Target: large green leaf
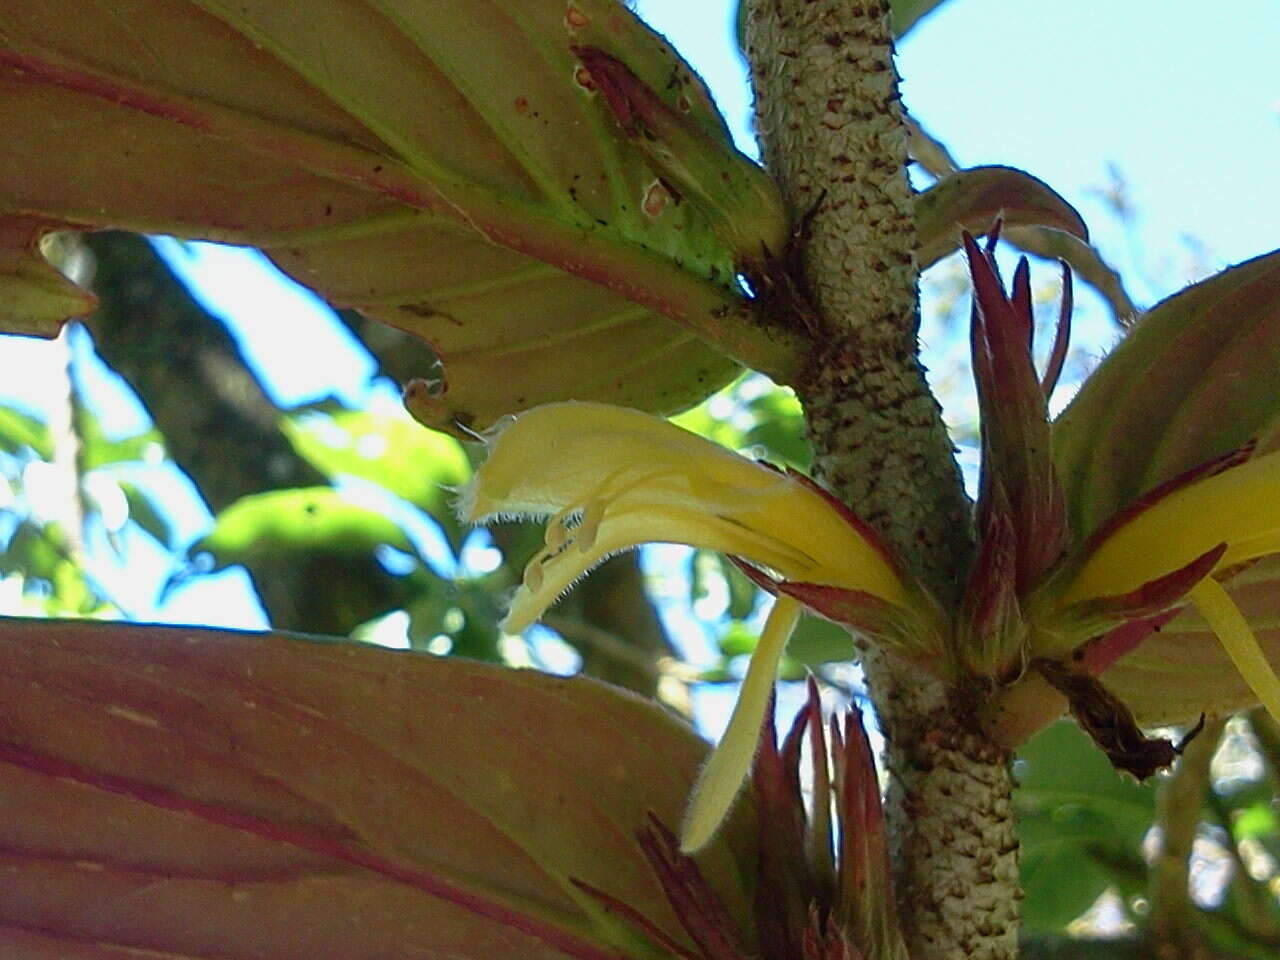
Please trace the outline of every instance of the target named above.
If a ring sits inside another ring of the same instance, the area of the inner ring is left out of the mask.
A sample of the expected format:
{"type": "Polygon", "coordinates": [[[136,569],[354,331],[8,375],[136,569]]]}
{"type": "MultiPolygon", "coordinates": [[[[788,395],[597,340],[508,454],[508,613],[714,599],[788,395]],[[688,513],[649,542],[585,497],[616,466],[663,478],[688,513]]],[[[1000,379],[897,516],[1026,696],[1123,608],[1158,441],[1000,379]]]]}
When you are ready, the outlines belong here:
{"type": "Polygon", "coordinates": [[[1024,923],[1031,929],[1059,929],[1086,910],[1109,886],[1125,890],[1143,870],[1141,843],[1154,818],[1154,786],[1143,786],[1121,777],[1092,742],[1072,721],[1061,721],[1040,732],[1019,751],[1014,802],[1022,851],[1021,880],[1026,896],[1022,910],[1024,923]]]}
{"type": "Polygon", "coordinates": [[[36,269],[32,239],[50,225],[112,226],[253,244],[336,305],[349,306],[428,339],[444,362],[432,389],[417,394],[417,412],[445,426],[485,426],[506,412],[565,397],[600,399],[671,413],[703,397],[733,375],[733,358],[786,375],[795,346],[755,325],[736,281],[733,254],[695,202],[653,204],[658,175],[601,101],[573,51],[586,45],[610,52],[707,140],[703,148],[728,170],[751,162],[735,152],[703,84],[665,42],[614,0],[444,0],[313,0],[303,6],[274,0],[128,0],[93,4],[9,0],[0,55],[0,104],[7,134],[0,150],[0,217],[36,269]]]}
{"type": "Polygon", "coordinates": [[[1280,250],[1245,262],[1192,286],[1152,308],[1093,373],[1053,427],[1054,455],[1070,508],[1073,531],[1081,538],[1143,493],[1197,465],[1256,438],[1265,449],[1276,443],[1280,417],[1280,250]]]}
{"type": "MultiPolygon", "coordinates": [[[[676,821],[706,747],[690,730],[654,706],[590,680],[558,678],[352,644],[183,628],[1,620],[0,630],[0,844],[3,848],[0,945],[6,958],[159,956],[315,960],[421,956],[481,960],[615,960],[664,957],[576,885],[588,883],[653,919],[665,933],[687,944],[633,838],[650,810],[669,823],[676,821]]],[[[699,861],[739,919],[747,901],[735,859],[722,840],[699,861]]]]}

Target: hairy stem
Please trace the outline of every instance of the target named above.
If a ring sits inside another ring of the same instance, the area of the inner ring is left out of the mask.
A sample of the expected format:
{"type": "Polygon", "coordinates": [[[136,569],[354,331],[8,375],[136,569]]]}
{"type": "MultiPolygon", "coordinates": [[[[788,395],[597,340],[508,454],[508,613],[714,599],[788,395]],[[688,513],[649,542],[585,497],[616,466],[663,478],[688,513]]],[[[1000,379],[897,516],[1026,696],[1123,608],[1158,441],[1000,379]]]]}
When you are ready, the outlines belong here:
{"type": "MultiPolygon", "coordinates": [[[[918,359],[918,300],[911,190],[905,173],[907,138],[884,0],[748,0],[746,36],[765,160],[797,215],[810,214],[803,270],[824,337],[799,385],[821,479],[886,538],[907,567],[947,605],[954,601],[974,547],[970,511],[941,414],[918,359]]],[[[927,680],[872,649],[865,661],[885,736],[892,781],[887,810],[893,840],[901,914],[912,960],[1013,957],[1016,951],[1017,854],[1011,818],[1009,754],[976,731],[974,703],[942,681],[927,680]]]]}

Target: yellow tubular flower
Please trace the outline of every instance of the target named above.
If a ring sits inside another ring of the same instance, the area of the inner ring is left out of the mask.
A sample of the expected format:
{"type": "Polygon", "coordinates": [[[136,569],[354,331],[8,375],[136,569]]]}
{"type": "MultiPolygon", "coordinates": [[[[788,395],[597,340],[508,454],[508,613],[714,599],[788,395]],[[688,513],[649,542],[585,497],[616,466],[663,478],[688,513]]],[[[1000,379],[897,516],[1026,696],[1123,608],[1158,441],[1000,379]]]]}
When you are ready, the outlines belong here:
{"type": "MultiPolygon", "coordinates": [[[[519,517],[549,517],[544,547],[530,562],[502,628],[514,632],[528,627],[581,576],[612,554],[650,542],[680,543],[744,558],[784,580],[820,584],[864,592],[891,604],[905,605],[906,589],[890,562],[834,506],[799,480],[747,459],[665,421],[637,411],[594,403],[568,402],[537,407],[509,421],[490,441],[489,456],[460,502],[461,517],[470,522],[519,517]]],[[[682,843],[688,851],[706,844],[724,818],[748,772],[779,659],[800,612],[795,600],[779,597],[752,658],[744,688],[725,735],[697,783],[682,843]]]]}
{"type": "Polygon", "coordinates": [[[1100,597],[1124,594],[1188,564],[1220,544],[1228,547],[1212,572],[1188,593],[1189,599],[1216,634],[1259,700],[1280,720],[1280,685],[1249,625],[1226,591],[1213,578],[1214,574],[1280,550],[1280,452],[1273,452],[1192,483],[1160,499],[1110,534],[1087,559],[1061,597],[1060,607],[1100,597]]]}

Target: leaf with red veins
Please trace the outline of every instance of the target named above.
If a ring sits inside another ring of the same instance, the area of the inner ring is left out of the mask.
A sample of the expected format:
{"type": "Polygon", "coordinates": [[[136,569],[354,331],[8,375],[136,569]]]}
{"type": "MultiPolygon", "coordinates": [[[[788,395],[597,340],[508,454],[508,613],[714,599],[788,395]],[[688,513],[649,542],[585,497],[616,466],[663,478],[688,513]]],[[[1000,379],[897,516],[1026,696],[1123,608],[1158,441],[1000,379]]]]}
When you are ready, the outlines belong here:
{"type": "MultiPolygon", "coordinates": [[[[103,943],[102,957],[138,948],[173,955],[354,959],[422,954],[472,960],[619,960],[652,956],[651,948],[604,916],[568,882],[577,877],[653,918],[670,937],[684,938],[633,836],[650,809],[677,818],[707,747],[693,732],[653,707],[598,684],[341,642],[325,643],[277,635],[133,625],[0,619],[0,850],[21,869],[5,874],[0,902],[0,956],[13,956],[15,925],[76,943],[103,943]]],[[[721,839],[701,855],[701,865],[737,916],[747,916],[747,892],[734,851],[721,839]]]]}
{"type": "MultiPolygon", "coordinates": [[[[1132,649],[1115,659],[1100,675],[1105,684],[1130,707],[1143,726],[1191,723],[1203,712],[1227,714],[1257,703],[1257,697],[1232,663],[1213,631],[1192,607],[1187,607],[1154,629],[1132,649]]],[[[1268,661],[1280,665],[1280,555],[1263,558],[1221,579],[1222,585],[1250,623],[1268,661]]],[[[1091,665],[1091,651],[1086,647],[1086,664],[1091,665]]]]}
{"type": "Polygon", "coordinates": [[[711,132],[697,122],[686,112],[668,105],[622,61],[595,46],[573,46],[572,51],[580,59],[620,127],[649,160],[660,180],[677,203],[687,200],[702,209],[717,236],[730,247],[740,268],[758,270],[770,254],[781,254],[791,234],[789,216],[777,184],[759,165],[734,149],[726,139],[723,123],[711,132]]]}
{"type": "Polygon", "coordinates": [[[55,336],[67,318],[86,316],[96,308],[97,299],[65,277],[42,256],[39,248],[42,235],[60,226],[35,218],[5,214],[0,210],[0,309],[6,320],[7,332],[48,337],[55,336]]]}
{"type": "Polygon", "coordinates": [[[670,936],[660,927],[637,909],[605,891],[575,877],[570,877],[569,882],[599,903],[606,913],[619,916],[680,960],[699,960],[698,956],[670,936]]]}
{"type": "MultiPolygon", "coordinates": [[[[627,404],[670,415],[698,401],[735,376],[738,361],[789,379],[800,369],[806,345],[780,328],[762,330],[736,280],[735,255],[697,204],[669,204],[652,216],[642,209],[655,178],[651,160],[615,124],[601,95],[577,81],[584,69],[569,47],[587,42],[612,50],[641,82],[702,137],[704,153],[752,176],[759,170],[736,153],[702,82],[666,43],[616,0],[576,0],[579,16],[567,19],[565,0],[308,1],[304,17],[290,4],[266,0],[140,0],[125,4],[6,0],[0,49],[1,193],[5,207],[62,229],[118,228],[257,246],[286,272],[336,306],[352,308],[428,341],[443,364],[445,393],[417,406],[420,416],[448,430],[483,429],[505,414],[569,396],[627,404]]],[[[0,254],[0,327],[47,334],[58,317],[82,313],[87,301],[57,282],[23,244],[19,286],[0,254]]]]}

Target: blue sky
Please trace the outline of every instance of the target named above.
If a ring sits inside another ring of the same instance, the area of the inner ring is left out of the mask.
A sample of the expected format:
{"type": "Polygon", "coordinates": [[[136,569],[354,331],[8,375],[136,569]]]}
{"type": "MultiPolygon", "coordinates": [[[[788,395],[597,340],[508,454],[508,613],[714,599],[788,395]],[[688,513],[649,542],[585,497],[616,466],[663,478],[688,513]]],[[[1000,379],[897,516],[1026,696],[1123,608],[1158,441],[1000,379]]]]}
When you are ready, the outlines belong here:
{"type": "MultiPolygon", "coordinates": [[[[1047,181],[1081,208],[1099,240],[1118,261],[1127,257],[1125,236],[1109,236],[1094,189],[1106,184],[1110,164],[1127,176],[1141,218],[1139,238],[1154,260],[1178,260],[1184,235],[1206,242],[1215,268],[1280,246],[1280,5],[1273,0],[1223,0],[1211,7],[1188,0],[1077,0],[1055,3],[1020,0],[950,0],[918,24],[898,50],[906,107],[951,149],[963,166],[998,163],[1022,167],[1047,181]]],[[[641,0],[637,9],[704,73],[742,145],[749,147],[749,95],[731,31],[732,0],[641,0]]],[[[1171,272],[1167,282],[1145,285],[1135,277],[1135,291],[1150,300],[1171,292],[1178,276],[1171,272]]]]}
{"type": "MultiPolygon", "coordinates": [[[[1125,269],[1135,297],[1146,304],[1168,294],[1187,278],[1280,246],[1280,66],[1280,4],[1275,0],[1222,0],[1212,9],[1189,0],[1074,0],[1057,4],[1022,0],[951,0],[917,27],[901,46],[899,59],[907,107],[967,165],[1002,163],[1022,167],[1046,180],[1082,209],[1102,250],[1125,269]],[[1125,176],[1137,213],[1134,230],[1120,230],[1097,191],[1108,183],[1110,167],[1125,176]]],[[[314,296],[279,280],[260,257],[248,252],[199,245],[183,250],[170,243],[164,249],[207,305],[228,321],[284,406],[334,393],[353,403],[388,392],[370,382],[371,365],[356,353],[314,296]],[[298,359],[298,342],[307,343],[305,362],[298,359]]],[[[707,79],[742,146],[750,150],[749,93],[732,34],[731,0],[641,0],[637,10],[676,45],[707,79]]],[[[7,339],[0,353],[0,397],[20,397],[27,406],[42,407],[58,394],[58,352],[39,342],[7,339]]],[[[201,601],[181,592],[169,608],[139,601],[142,612],[191,620],[212,609],[250,625],[261,615],[243,604],[231,608],[221,593],[201,601]]],[[[173,483],[186,534],[194,537],[207,518],[188,491],[173,483]]],[[[110,402],[108,425],[124,432],[140,422],[137,408],[117,399],[110,402]]],[[[1100,340],[1110,336],[1105,318],[1094,326],[1100,340]]],[[[1100,318],[1097,306],[1084,296],[1083,308],[1100,318]]]]}

